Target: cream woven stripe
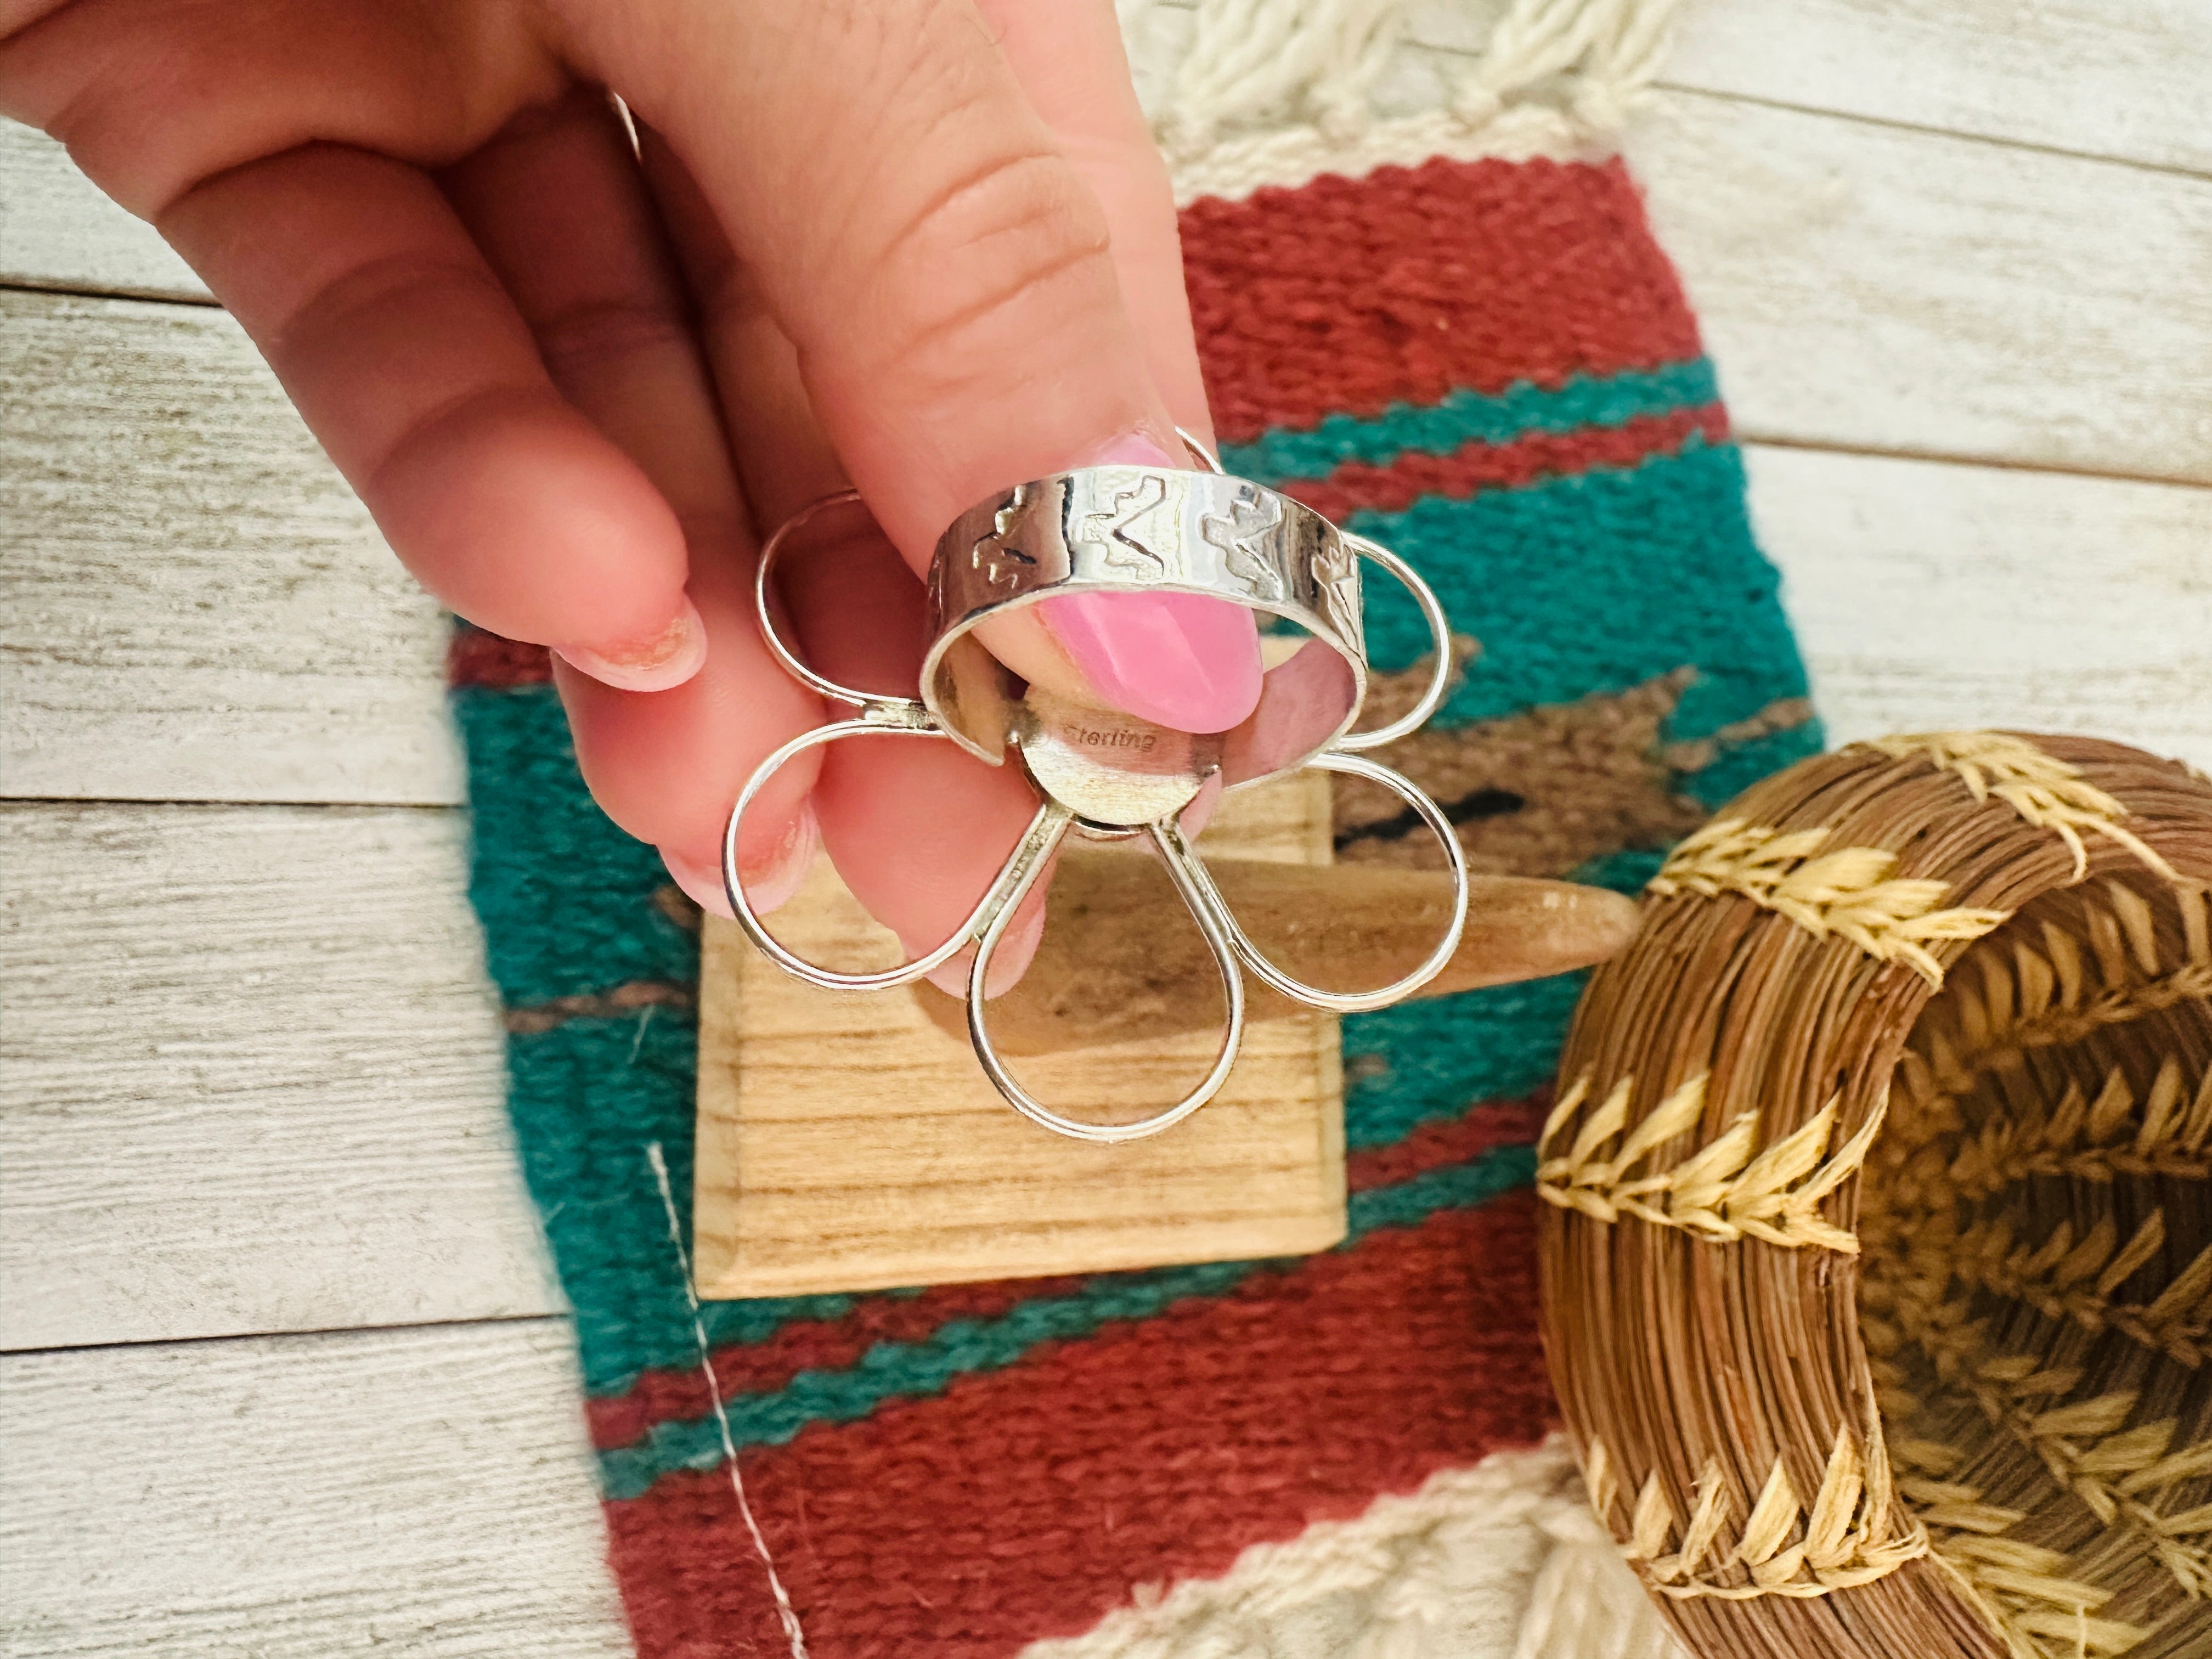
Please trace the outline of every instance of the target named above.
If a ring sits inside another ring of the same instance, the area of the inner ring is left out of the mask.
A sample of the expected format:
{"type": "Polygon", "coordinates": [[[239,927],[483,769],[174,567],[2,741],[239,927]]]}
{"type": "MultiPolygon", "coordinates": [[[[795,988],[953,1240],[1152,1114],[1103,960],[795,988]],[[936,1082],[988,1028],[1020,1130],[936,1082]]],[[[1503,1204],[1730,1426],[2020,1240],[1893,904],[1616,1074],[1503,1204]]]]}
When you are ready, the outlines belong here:
{"type": "Polygon", "coordinates": [[[1677,0],[1515,0],[1507,7],[1469,6],[1470,11],[1498,13],[1478,55],[1430,52],[1414,72],[1407,34],[1414,0],[1122,0],[1118,6],[1134,61],[1147,69],[1165,56],[1172,66],[1148,98],[1148,115],[1170,163],[1178,206],[1206,196],[1238,199],[1265,185],[1298,186],[1325,173],[1356,177],[1384,165],[1414,165],[1429,158],[1571,159],[1608,153],[1628,112],[1656,76],[1677,0]]]}
{"type": "Polygon", "coordinates": [[[1179,1659],[1182,1656],[1324,1655],[1338,1659],[1686,1659],[1583,1498],[1566,1443],[1557,1437],[1534,1450],[1496,1453],[1472,1468],[1441,1472],[1409,1496],[1382,1498],[1353,1520],[1316,1523],[1292,1540],[1248,1547],[1222,1577],[1138,1589],[1133,1601],[1080,1637],[1032,1643],[1020,1659],[1179,1659]]]}

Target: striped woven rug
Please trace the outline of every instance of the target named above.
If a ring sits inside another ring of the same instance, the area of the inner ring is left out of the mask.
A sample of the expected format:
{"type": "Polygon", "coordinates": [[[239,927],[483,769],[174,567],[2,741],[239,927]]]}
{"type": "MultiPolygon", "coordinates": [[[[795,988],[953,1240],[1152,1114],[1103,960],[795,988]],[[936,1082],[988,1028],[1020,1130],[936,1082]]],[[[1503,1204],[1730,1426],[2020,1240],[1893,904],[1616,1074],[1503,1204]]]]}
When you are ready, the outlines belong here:
{"type": "MultiPolygon", "coordinates": [[[[1530,1144],[1579,981],[1571,977],[1421,1002],[1344,1021],[1351,1237],[1314,1257],[876,1293],[709,1304],[695,1326],[653,1160],[658,1147],[679,1213],[690,1188],[697,918],[654,858],[595,810],[579,777],[542,651],[464,630],[452,659],[479,834],[472,890],[509,1022],[513,1121],[574,1320],[613,1561],[640,1652],[651,1659],[725,1656],[1364,1656],[1657,1654],[1663,1639],[1583,1505],[1553,1426],[1535,1326],[1530,1144]],[[700,1364],[702,1329],[726,1411],[726,1443],[700,1364]]],[[[1448,805],[1475,869],[1574,876],[1633,890],[1713,804],[1819,746],[1797,654],[1745,515],[1740,461],[1695,322],[1605,128],[1651,70],[1652,6],[1528,3],[1473,58],[1394,114],[1375,50],[1305,89],[1326,123],[1276,116],[1280,88],[1239,100],[1189,65],[1150,90],[1177,172],[1189,284],[1225,465],[1297,496],[1412,560],[1474,647],[1436,726],[1389,756],[1448,805]]],[[[1340,857],[1416,857],[1389,805],[1345,791],[1337,805],[1340,857]]],[[[1389,583],[1372,586],[1370,647],[1382,670],[1407,670],[1425,642],[1419,617],[1389,583]]]]}

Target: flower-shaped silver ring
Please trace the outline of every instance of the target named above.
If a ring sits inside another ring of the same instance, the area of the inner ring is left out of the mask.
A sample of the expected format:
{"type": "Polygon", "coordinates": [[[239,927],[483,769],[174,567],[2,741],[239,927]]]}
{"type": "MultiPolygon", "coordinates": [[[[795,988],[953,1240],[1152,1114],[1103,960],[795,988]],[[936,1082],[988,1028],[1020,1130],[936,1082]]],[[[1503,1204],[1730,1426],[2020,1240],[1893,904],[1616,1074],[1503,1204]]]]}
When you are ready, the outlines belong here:
{"type": "Polygon", "coordinates": [[[1423,725],[1444,697],[1450,663],[1445,616],[1430,587],[1396,555],[1267,487],[1224,474],[1203,447],[1184,434],[1206,471],[1115,465],[1077,469],[1026,483],[962,514],[938,541],[928,580],[927,646],[917,696],[878,695],[835,683],[805,664],[778,630],[772,599],[772,570],[797,533],[825,513],[857,507],[854,491],[821,499],[781,526],[763,550],[754,587],[757,620],[768,648],[801,684],[856,712],[802,734],[764,759],[737,797],[723,839],[723,874],[735,917],[752,943],[786,971],[824,989],[878,990],[914,982],[974,945],[966,994],[969,1031],[983,1070],[1010,1104],[1043,1127],[1091,1142],[1122,1142],[1166,1130],[1212,1098],[1233,1067],[1245,1019],[1244,971],[1285,997],[1326,1012],[1379,1009],[1413,994],[1443,969],[1456,948],[1468,913],[1468,885],[1462,850],[1443,810],[1408,779],[1358,752],[1400,739],[1423,725]],[[770,935],[744,895],[737,864],[739,826],[749,805],[779,768],[807,749],[852,736],[907,736],[951,741],[994,766],[1013,756],[1040,798],[1036,814],[968,917],[937,947],[894,968],[871,973],[836,973],[796,956],[770,935]],[[1030,1095],[1011,1073],[989,1039],[985,989],[990,961],[1014,915],[1069,830],[1091,838],[1148,840],[1209,945],[1221,974],[1228,1011],[1218,1056],[1204,1080],[1177,1103],[1133,1123],[1102,1124],[1066,1117],[1030,1095]],[[1212,778],[1236,790],[1309,766],[1364,778],[1395,793],[1440,839],[1455,885],[1450,923],[1428,957],[1395,982],[1365,992],[1331,992],[1291,979],[1267,959],[1237,921],[1182,827],[1180,817],[1212,778]],[[1059,593],[1167,592],[1224,599],[1291,623],[1310,637],[1267,672],[1255,711],[1229,732],[1193,735],[1067,701],[1016,679],[973,636],[983,620],[1059,593]],[[1411,592],[1434,635],[1433,672],[1419,701],[1389,725],[1354,732],[1369,676],[1362,625],[1361,561],[1382,566],[1411,592]]]}

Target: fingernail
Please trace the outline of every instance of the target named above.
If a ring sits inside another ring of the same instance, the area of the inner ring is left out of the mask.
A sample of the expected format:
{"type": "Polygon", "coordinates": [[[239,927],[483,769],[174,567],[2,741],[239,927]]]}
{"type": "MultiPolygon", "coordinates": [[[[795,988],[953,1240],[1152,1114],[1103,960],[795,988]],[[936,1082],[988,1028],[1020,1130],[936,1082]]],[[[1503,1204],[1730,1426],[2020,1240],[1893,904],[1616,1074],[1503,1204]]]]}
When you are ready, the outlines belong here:
{"type": "MultiPolygon", "coordinates": [[[[1248,718],[1258,703],[1263,674],[1255,620],[1249,611],[1230,601],[1194,595],[1126,592],[1061,596],[1043,601],[1038,608],[1048,629],[1101,701],[1153,723],[1196,733],[1225,731],[1248,718]]],[[[1127,465],[1188,470],[1191,459],[1172,455],[1148,436],[1132,433],[1107,444],[1084,463],[1090,465],[1127,465]]]]}
{"type": "MultiPolygon", "coordinates": [[[[1042,939],[1047,918],[1045,906],[1039,904],[1012,923],[993,955],[986,985],[986,999],[996,998],[1012,988],[1031,963],[1042,939]]],[[[966,998],[971,953],[965,952],[927,974],[928,981],[950,996],[966,998]]]]}
{"type": "Polygon", "coordinates": [[[1174,730],[1200,733],[1227,731],[1252,714],[1261,695],[1263,672],[1253,613],[1231,601],[1188,594],[1107,592],[1061,595],[1039,604],[1049,630],[1100,698],[1111,707],[1174,730]]]}
{"type": "Polygon", "coordinates": [[[674,618],[660,632],[643,641],[605,646],[557,645],[552,648],[564,659],[581,672],[614,688],[636,691],[667,690],[690,679],[705,662],[708,636],[701,617],[687,596],[674,618]]]}
{"type": "MultiPolygon", "coordinates": [[[[818,828],[811,803],[802,806],[782,837],[766,853],[756,857],[741,857],[740,873],[747,898],[757,916],[769,915],[795,895],[811,867],[819,843],[818,828]]],[[[725,889],[720,861],[701,862],[662,847],[659,851],[672,879],[702,908],[728,920],[734,916],[725,889]]]]}
{"type": "Polygon", "coordinates": [[[1120,465],[1188,470],[1196,465],[1193,457],[1172,454],[1151,438],[1140,433],[1130,433],[1111,441],[1085,459],[1080,465],[1089,466],[1120,465]]]}

